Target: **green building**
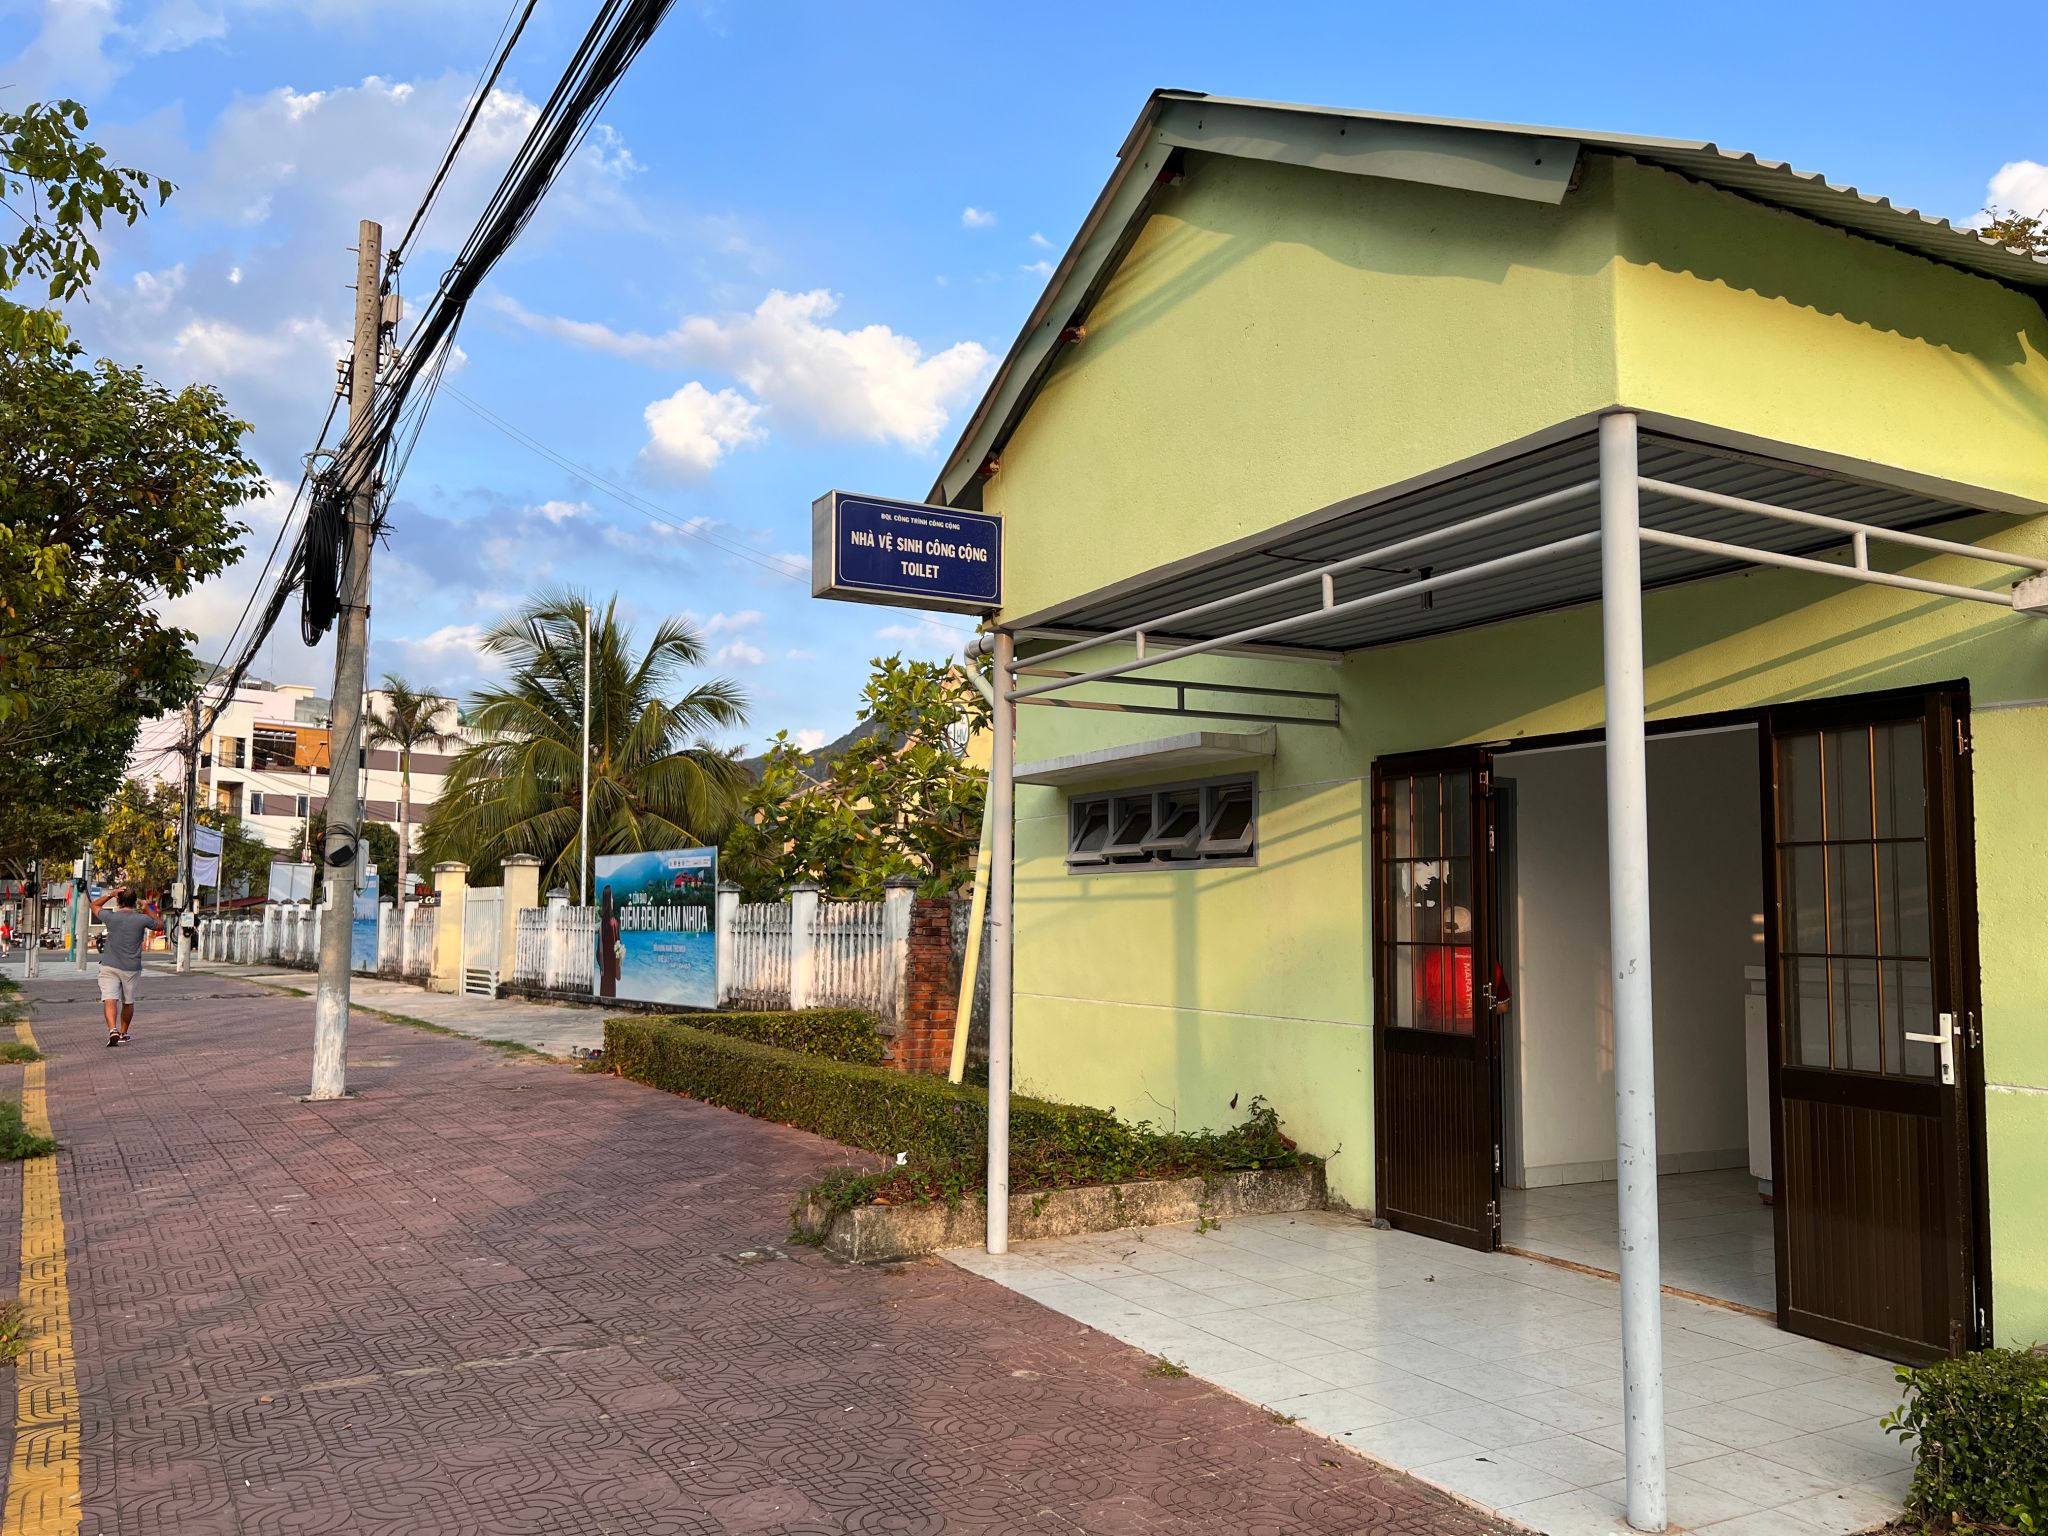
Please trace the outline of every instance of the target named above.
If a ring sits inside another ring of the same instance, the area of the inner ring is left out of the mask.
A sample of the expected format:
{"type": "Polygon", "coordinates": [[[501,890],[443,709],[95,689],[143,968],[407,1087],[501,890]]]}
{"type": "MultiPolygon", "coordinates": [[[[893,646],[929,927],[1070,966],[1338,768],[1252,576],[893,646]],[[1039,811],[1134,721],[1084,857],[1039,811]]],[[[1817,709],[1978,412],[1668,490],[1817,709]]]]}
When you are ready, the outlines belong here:
{"type": "MultiPolygon", "coordinates": [[[[1774,1313],[1782,1327],[1899,1360],[2048,1337],[2048,622],[2048,263],[1810,175],[1704,144],[1390,117],[1159,92],[1147,104],[1103,192],[943,470],[930,500],[1001,513],[1007,542],[1000,647],[1016,654],[1012,958],[1014,1086],[1180,1127],[1225,1125],[1263,1095],[1358,1212],[1455,1243],[1526,1248],[1619,1270],[1633,1331],[1661,1283],[1774,1313]],[[1741,1195],[1724,1234],[1678,1229],[1671,1200],[1694,1185],[1741,1195]]],[[[1654,1358],[1629,1332],[1631,1409],[1654,1358]]]]}

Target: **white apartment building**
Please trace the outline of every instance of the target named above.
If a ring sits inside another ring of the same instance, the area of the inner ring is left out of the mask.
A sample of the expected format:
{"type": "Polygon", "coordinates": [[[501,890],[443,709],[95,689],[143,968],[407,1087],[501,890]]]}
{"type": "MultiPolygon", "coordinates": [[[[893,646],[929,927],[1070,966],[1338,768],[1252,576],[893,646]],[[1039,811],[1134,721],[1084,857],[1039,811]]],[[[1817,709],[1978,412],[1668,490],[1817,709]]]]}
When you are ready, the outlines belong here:
{"type": "MultiPolygon", "coordinates": [[[[301,854],[306,816],[325,810],[330,774],[329,701],[304,686],[247,681],[214,719],[203,743],[198,774],[201,800],[238,816],[249,831],[282,853],[301,854]]],[[[178,782],[185,717],[170,715],[143,723],[127,774],[137,780],[178,782]]],[[[401,779],[398,751],[380,747],[368,753],[361,790],[364,820],[398,825],[401,779]]],[[[454,754],[422,750],[413,754],[410,823],[412,849],[417,850],[419,826],[440,793],[454,754]]],[[[449,700],[437,723],[469,742],[482,738],[458,724],[455,703],[449,700]]],[[[367,709],[381,713],[389,701],[381,690],[367,694],[367,709]]]]}

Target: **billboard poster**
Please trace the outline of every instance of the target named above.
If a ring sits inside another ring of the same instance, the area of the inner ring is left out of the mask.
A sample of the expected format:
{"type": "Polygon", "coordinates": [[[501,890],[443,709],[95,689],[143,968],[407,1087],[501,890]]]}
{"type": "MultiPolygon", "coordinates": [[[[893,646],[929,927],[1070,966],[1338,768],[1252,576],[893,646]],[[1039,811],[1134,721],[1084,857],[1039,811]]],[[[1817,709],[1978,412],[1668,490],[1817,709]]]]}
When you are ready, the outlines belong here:
{"type": "Polygon", "coordinates": [[[707,1009],[716,1007],[716,849],[700,848],[596,857],[594,861],[595,897],[598,916],[595,995],[707,1009]]]}
{"type": "Polygon", "coordinates": [[[359,872],[359,880],[353,899],[350,966],[352,971],[376,971],[378,964],[378,919],[379,873],[375,866],[359,872]]]}
{"type": "Polygon", "coordinates": [[[313,864],[274,860],[270,867],[268,900],[273,903],[311,900],[313,864]]]}

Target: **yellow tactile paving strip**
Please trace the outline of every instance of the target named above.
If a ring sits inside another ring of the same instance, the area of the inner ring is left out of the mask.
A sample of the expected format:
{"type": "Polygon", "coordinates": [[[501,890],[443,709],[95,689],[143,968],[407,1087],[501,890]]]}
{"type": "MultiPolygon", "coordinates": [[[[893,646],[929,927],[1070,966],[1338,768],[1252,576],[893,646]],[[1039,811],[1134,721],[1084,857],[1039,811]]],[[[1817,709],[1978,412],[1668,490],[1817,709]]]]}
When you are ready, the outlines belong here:
{"type": "MultiPolygon", "coordinates": [[[[32,1337],[14,1369],[16,1404],[13,1449],[0,1536],[50,1536],[77,1532],[80,1526],[78,1397],[71,1334],[67,1264],[57,1157],[45,1156],[24,1161],[19,1291],[32,1337]]],[[[23,1067],[22,1105],[25,1125],[34,1135],[51,1135],[45,1084],[45,1063],[37,1059],[23,1067]]],[[[37,1042],[25,1020],[14,1027],[18,1038],[32,1046],[37,1042]]]]}

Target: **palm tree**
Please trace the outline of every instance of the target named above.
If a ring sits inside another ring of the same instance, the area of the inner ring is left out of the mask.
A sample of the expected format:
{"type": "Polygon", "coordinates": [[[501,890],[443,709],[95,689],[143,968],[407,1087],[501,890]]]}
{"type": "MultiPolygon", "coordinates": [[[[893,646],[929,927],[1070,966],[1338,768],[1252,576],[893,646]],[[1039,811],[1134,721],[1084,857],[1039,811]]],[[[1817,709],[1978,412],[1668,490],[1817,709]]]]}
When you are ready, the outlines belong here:
{"type": "Polygon", "coordinates": [[[442,728],[438,723],[448,701],[438,696],[418,690],[401,677],[387,672],[382,682],[387,704],[381,712],[372,710],[366,719],[365,736],[368,747],[395,746],[399,756],[401,786],[396,885],[396,912],[399,923],[400,975],[405,974],[407,877],[410,846],[410,795],[413,752],[424,747],[444,751],[461,743],[460,733],[442,728]]]}
{"type": "MultiPolygon", "coordinates": [[[[485,738],[459,753],[423,832],[423,853],[483,867],[518,852],[541,858],[545,884],[574,885],[587,853],[581,842],[584,599],[562,590],[543,594],[485,633],[482,649],[508,662],[507,680],[472,696],[464,716],[485,738]]],[[[681,673],[705,661],[703,641],[682,619],[666,619],[636,659],[633,633],[617,619],[615,595],[601,614],[591,614],[590,855],[697,846],[718,841],[739,816],[748,779],[734,752],[714,745],[706,733],[745,723],[745,695],[730,679],[709,679],[678,694],[681,673]]]]}

